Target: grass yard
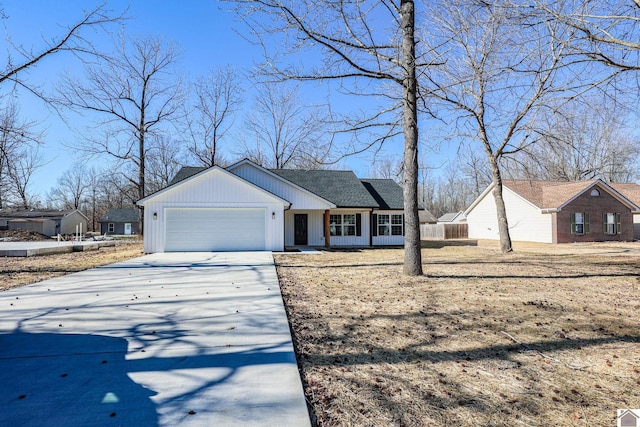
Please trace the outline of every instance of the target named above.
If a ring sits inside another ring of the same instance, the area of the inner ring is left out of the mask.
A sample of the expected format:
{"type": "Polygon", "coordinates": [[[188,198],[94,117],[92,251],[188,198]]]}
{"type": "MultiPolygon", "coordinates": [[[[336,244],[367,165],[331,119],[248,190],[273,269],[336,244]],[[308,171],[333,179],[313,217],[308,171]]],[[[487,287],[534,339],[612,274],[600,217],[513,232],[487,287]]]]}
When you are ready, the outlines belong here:
{"type": "Polygon", "coordinates": [[[313,408],[313,417],[319,426],[616,426],[616,408],[640,408],[640,243],[565,245],[516,244],[514,254],[501,255],[495,242],[452,242],[445,244],[431,243],[423,251],[425,277],[412,278],[401,275],[403,251],[387,249],[328,252],[321,255],[284,254],[276,256],[279,277],[296,343],[306,396],[313,408]]]}
{"type": "Polygon", "coordinates": [[[126,242],[118,242],[116,247],[104,247],[96,250],[30,257],[0,257],[0,291],[68,274],[137,257],[142,255],[142,241],[128,241],[126,242]]]}

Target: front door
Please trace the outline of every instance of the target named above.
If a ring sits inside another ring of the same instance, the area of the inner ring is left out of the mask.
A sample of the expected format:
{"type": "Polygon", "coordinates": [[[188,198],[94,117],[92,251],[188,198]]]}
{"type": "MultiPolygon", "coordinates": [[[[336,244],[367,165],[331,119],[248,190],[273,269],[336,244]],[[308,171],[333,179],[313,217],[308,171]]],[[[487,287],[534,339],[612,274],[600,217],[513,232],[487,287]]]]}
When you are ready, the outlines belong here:
{"type": "Polygon", "coordinates": [[[294,219],[294,244],[297,246],[304,246],[308,245],[308,230],[307,226],[308,222],[308,218],[307,214],[295,214],[294,219]]]}
{"type": "Polygon", "coordinates": [[[124,226],[124,234],[127,235],[131,235],[132,229],[132,224],[130,223],[125,223],[124,226]]]}

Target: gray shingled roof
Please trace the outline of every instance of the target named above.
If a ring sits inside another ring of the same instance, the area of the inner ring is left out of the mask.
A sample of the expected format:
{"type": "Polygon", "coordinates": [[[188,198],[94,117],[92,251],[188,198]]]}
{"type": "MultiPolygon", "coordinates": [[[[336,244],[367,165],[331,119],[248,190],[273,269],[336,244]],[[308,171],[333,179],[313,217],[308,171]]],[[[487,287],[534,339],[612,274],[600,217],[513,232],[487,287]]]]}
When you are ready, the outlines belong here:
{"type": "Polygon", "coordinates": [[[134,223],[139,221],[139,209],[124,209],[112,208],[101,218],[100,218],[99,222],[126,223],[134,223]]]}
{"type": "Polygon", "coordinates": [[[379,205],[373,197],[352,171],[328,170],[300,170],[278,169],[271,169],[270,171],[279,176],[333,203],[338,207],[379,207],[379,205]]]}
{"type": "Polygon", "coordinates": [[[421,210],[419,210],[419,220],[421,224],[424,223],[437,223],[437,218],[429,211],[425,209],[421,210]]]}
{"type": "Polygon", "coordinates": [[[65,210],[45,209],[43,210],[21,210],[10,212],[4,212],[0,214],[0,218],[1,217],[8,219],[14,218],[17,219],[21,218],[30,219],[37,218],[60,219],[76,210],[65,210]]]}
{"type": "Polygon", "coordinates": [[[174,184],[190,177],[208,168],[205,167],[183,166],[168,184],[170,186],[174,184]]]}
{"type": "Polygon", "coordinates": [[[361,181],[365,187],[374,198],[380,207],[380,209],[402,210],[404,207],[403,190],[401,186],[391,179],[361,179],[361,181]]]}

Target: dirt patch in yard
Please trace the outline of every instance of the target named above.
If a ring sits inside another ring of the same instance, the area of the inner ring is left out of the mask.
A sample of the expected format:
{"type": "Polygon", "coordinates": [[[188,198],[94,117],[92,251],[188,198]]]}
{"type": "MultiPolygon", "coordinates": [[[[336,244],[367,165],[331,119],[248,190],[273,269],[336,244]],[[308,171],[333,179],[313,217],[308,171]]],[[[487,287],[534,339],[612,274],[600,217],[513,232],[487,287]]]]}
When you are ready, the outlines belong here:
{"type": "Polygon", "coordinates": [[[0,230],[0,240],[3,241],[52,241],[52,237],[34,231],[28,230],[17,229],[15,230],[0,230]]]}
{"type": "Polygon", "coordinates": [[[435,425],[488,426],[577,426],[616,425],[616,408],[640,408],[640,243],[568,245],[516,245],[516,253],[502,256],[493,242],[479,242],[475,245],[432,245],[423,251],[425,276],[416,278],[402,276],[403,251],[379,249],[329,253],[313,256],[298,254],[276,255],[278,272],[292,328],[307,398],[313,408],[315,420],[319,426],[431,426],[435,425]]]}
{"type": "Polygon", "coordinates": [[[64,275],[137,257],[142,255],[142,242],[118,242],[112,247],[103,247],[97,250],[31,257],[0,257],[0,291],[64,275]]]}

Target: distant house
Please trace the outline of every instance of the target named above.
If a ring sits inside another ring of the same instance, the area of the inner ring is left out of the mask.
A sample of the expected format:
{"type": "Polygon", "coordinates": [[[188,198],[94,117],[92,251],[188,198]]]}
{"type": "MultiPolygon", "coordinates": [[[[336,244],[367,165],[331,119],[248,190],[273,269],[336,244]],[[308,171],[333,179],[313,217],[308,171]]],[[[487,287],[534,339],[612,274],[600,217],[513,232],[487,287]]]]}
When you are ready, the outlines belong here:
{"type": "Polygon", "coordinates": [[[288,170],[266,169],[246,159],[226,168],[215,166],[208,168],[186,167],[179,171],[168,187],[137,202],[144,207],[144,252],[235,250],[282,250],[286,247],[300,246],[353,247],[404,244],[404,212],[402,188],[390,179],[360,179],[350,170],[288,170]]]}
{"type": "Polygon", "coordinates": [[[0,213],[0,224],[6,223],[6,228],[10,230],[15,229],[20,229],[33,231],[50,236],[54,236],[58,234],[73,234],[81,230],[84,234],[87,230],[88,217],[78,210],[44,210],[22,210],[0,213]]]}
{"type": "Polygon", "coordinates": [[[419,213],[419,223],[422,224],[435,224],[439,221],[438,220],[431,212],[425,209],[421,209],[418,213],[419,213]]]}
{"type": "Polygon", "coordinates": [[[112,208],[99,220],[100,226],[100,233],[103,234],[129,235],[138,234],[140,212],[138,208],[120,209],[112,208]]]}
{"type": "MultiPolygon", "coordinates": [[[[571,182],[531,181],[503,181],[503,192],[510,234],[513,241],[527,241],[549,243],[588,242],[593,241],[630,241],[634,239],[634,221],[640,221],[640,187],[635,184],[609,184],[598,179],[589,181],[571,182]]],[[[480,239],[499,239],[498,226],[495,202],[491,193],[495,185],[491,184],[471,205],[466,211],[469,238],[480,239]]]]}
{"type": "Polygon", "coordinates": [[[447,213],[443,215],[437,219],[437,223],[444,224],[453,224],[462,223],[466,222],[466,216],[463,210],[457,212],[447,213]]]}

